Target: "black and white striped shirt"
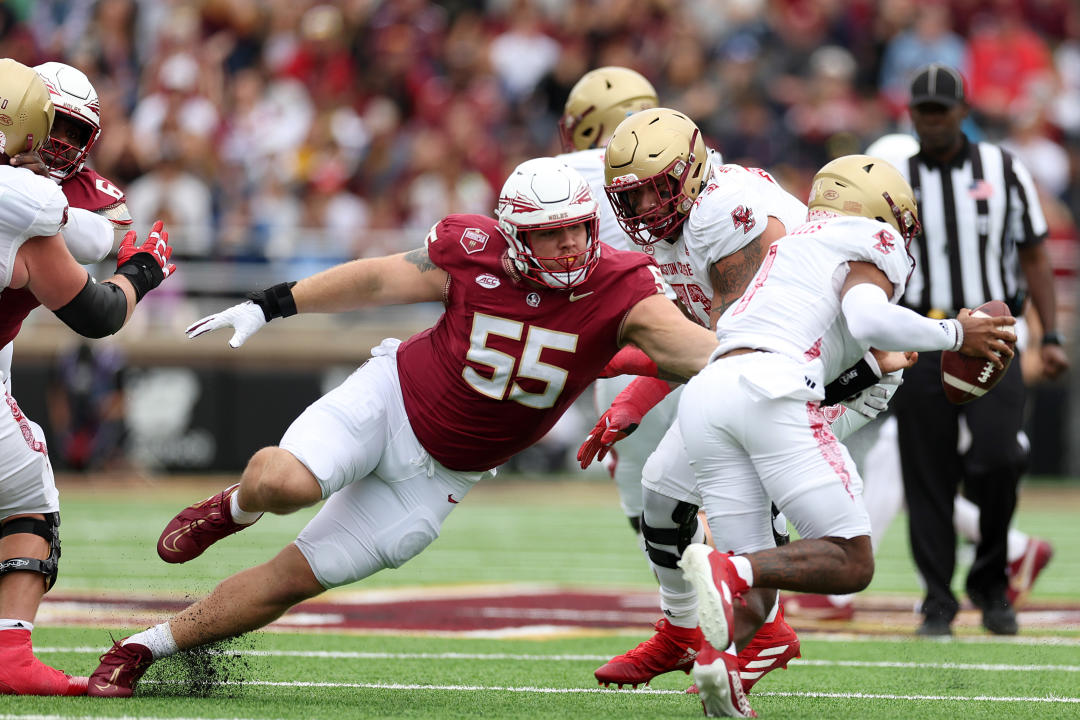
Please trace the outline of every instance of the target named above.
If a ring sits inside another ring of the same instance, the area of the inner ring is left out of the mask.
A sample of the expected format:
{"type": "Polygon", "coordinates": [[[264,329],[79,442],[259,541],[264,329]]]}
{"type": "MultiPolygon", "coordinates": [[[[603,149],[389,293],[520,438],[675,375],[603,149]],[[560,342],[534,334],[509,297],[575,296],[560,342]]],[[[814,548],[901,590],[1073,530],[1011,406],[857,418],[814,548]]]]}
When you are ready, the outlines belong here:
{"type": "Polygon", "coordinates": [[[910,246],[916,265],[901,303],[923,314],[952,317],[963,307],[974,308],[990,300],[1003,300],[1018,314],[1025,292],[1025,282],[1020,268],[1017,246],[1042,242],[1047,232],[1047,226],[1030,173],[1013,154],[989,143],[965,142],[965,146],[947,166],[940,165],[919,153],[897,167],[913,186],[924,234],[910,246]]]}

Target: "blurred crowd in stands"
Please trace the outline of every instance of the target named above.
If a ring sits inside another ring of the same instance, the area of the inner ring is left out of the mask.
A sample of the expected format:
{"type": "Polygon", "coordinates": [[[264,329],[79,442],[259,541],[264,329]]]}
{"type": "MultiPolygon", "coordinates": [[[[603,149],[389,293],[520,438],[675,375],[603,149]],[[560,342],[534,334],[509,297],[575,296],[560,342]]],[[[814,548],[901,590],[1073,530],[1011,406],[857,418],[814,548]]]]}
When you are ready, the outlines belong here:
{"type": "Polygon", "coordinates": [[[345,258],[416,248],[432,223],[451,211],[489,213],[507,170],[526,157],[558,153],[557,121],[568,90],[585,71],[606,64],[633,66],[659,89],[661,103],[687,111],[729,161],[768,168],[794,193],[803,196],[813,171],[833,156],[860,151],[884,133],[904,129],[907,82],[913,68],[935,59],[965,69],[974,112],[971,132],[1011,147],[1035,174],[1057,236],[1073,233],[1070,212],[1080,208],[1080,8],[1073,0],[339,0],[4,0],[0,6],[0,53],[31,65],[57,59],[87,72],[100,95],[103,132],[90,164],[127,191],[129,208],[140,227],[162,217],[174,227],[177,255],[235,263],[289,258],[294,277],[345,258]]]}

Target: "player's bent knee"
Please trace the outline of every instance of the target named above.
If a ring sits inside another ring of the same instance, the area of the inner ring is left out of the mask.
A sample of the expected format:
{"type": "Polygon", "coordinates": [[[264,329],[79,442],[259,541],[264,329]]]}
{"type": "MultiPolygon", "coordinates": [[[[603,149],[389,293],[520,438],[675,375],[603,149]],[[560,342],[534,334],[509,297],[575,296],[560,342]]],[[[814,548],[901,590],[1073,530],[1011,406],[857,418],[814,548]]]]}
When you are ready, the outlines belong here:
{"type": "Polygon", "coordinates": [[[15,572],[29,572],[43,575],[45,584],[45,592],[49,591],[54,585],[58,575],[60,552],[59,526],[60,522],[59,513],[55,512],[42,515],[28,515],[9,518],[0,527],[0,538],[24,534],[38,537],[48,543],[49,555],[44,559],[33,557],[0,557],[0,577],[15,572]]]}
{"type": "Polygon", "coordinates": [[[828,538],[839,545],[845,554],[845,567],[842,575],[844,579],[842,587],[834,590],[834,594],[844,594],[858,592],[866,588],[873,579],[875,563],[872,545],[869,536],[864,535],[851,538],[828,538]]]}
{"type": "Polygon", "coordinates": [[[242,494],[252,493],[257,499],[258,508],[278,512],[286,512],[311,505],[322,499],[322,491],[315,477],[294,455],[279,447],[267,447],[256,452],[249,461],[242,477],[242,494]]]}

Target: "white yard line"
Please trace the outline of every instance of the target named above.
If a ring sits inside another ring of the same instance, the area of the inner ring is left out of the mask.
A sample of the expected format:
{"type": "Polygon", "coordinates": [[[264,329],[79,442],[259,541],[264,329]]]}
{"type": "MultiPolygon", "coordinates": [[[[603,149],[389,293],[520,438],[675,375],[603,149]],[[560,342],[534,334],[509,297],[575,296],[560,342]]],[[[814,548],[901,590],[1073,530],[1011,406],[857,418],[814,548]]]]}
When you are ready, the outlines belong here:
{"type": "MultiPolygon", "coordinates": [[[[455,660],[553,662],[573,662],[577,661],[602,662],[609,660],[610,655],[582,654],[524,654],[502,653],[425,653],[338,651],[246,650],[226,650],[220,654],[253,657],[286,657],[330,659],[385,660],[455,660]]],[[[792,659],[791,667],[802,665],[820,667],[937,669],[983,671],[990,672],[1080,672],[1080,665],[1037,664],[963,663],[949,662],[935,663],[890,661],[824,660],[792,659]]],[[[40,653],[97,654],[103,651],[101,647],[82,646],[78,647],[46,647],[35,648],[40,653]]]]}

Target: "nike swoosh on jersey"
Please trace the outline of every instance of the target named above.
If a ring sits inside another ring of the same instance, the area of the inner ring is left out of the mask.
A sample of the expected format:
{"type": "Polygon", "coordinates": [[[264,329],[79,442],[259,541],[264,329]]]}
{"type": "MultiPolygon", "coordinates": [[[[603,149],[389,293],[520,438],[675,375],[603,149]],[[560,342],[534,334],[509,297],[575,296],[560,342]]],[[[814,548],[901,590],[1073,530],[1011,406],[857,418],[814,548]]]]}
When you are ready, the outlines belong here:
{"type": "Polygon", "coordinates": [[[574,302],[581,299],[593,294],[596,291],[590,291],[585,293],[578,295],[572,292],[569,296],[569,302],[574,302]]]}

